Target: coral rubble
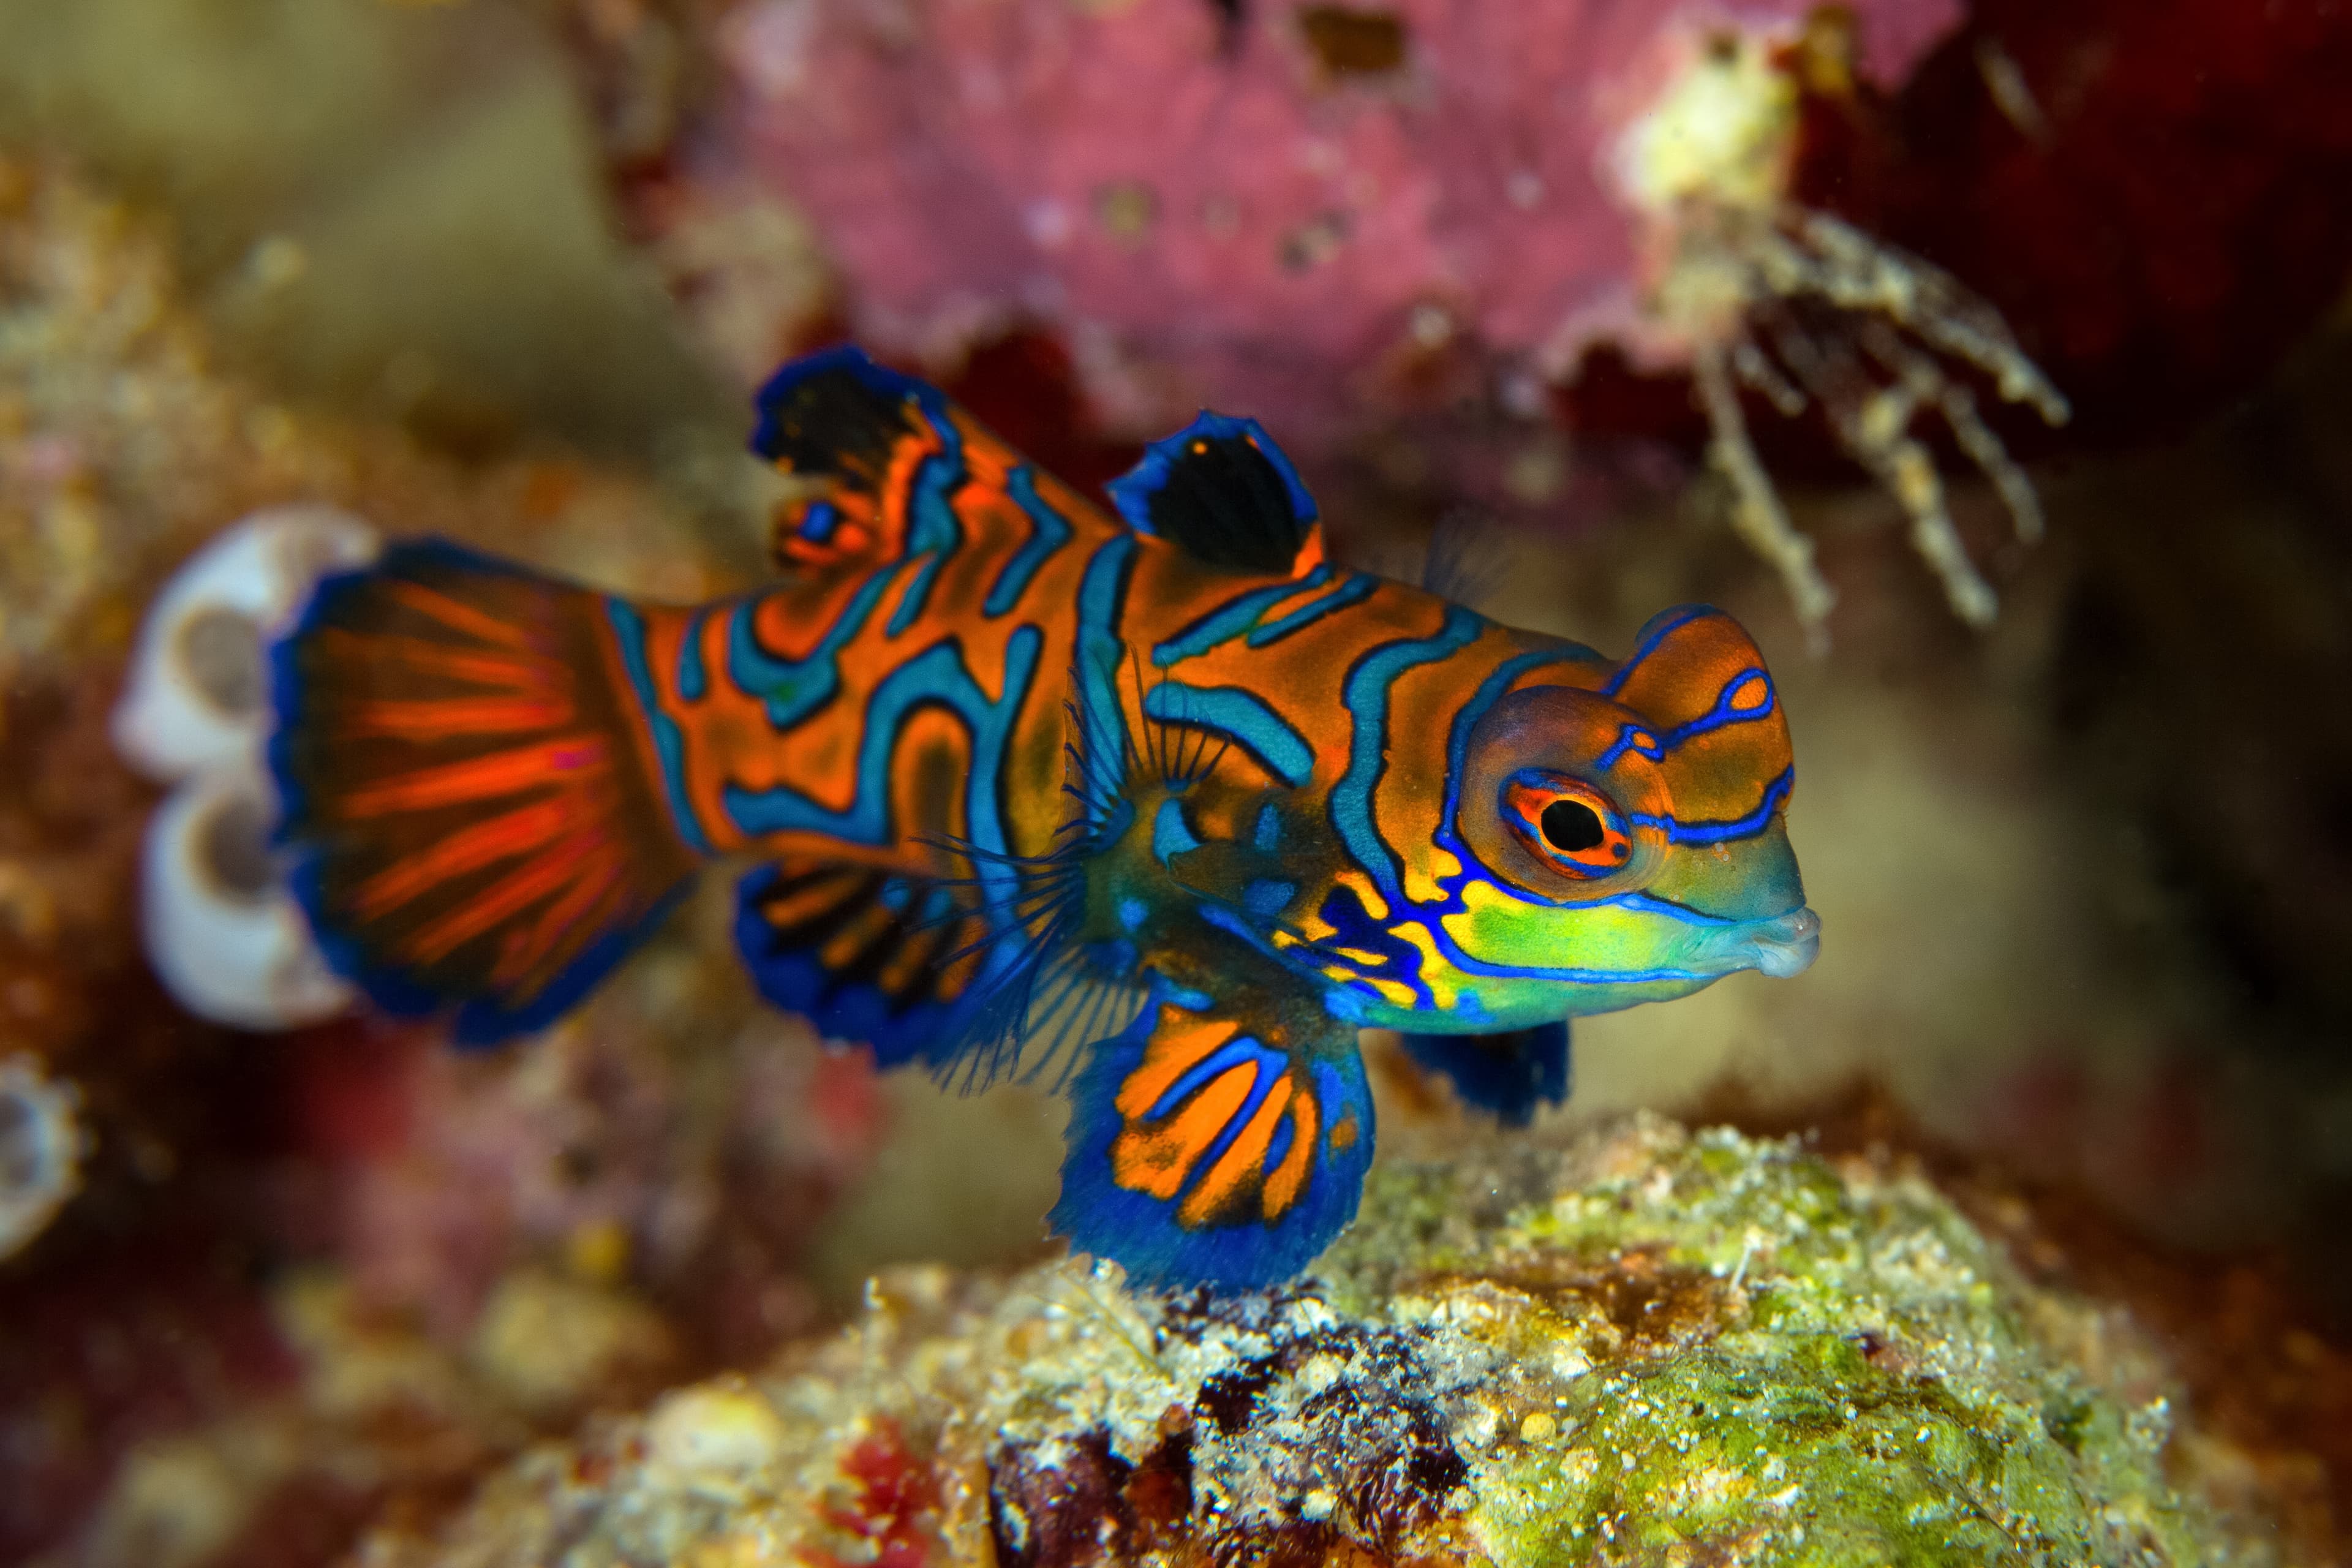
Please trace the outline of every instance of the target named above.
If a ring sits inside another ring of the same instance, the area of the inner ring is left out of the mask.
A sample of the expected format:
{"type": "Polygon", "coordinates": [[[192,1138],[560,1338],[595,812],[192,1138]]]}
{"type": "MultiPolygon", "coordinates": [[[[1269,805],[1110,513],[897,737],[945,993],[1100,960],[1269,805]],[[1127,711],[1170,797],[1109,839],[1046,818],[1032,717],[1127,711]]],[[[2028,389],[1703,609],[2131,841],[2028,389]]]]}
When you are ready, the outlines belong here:
{"type": "Polygon", "coordinates": [[[1566,1152],[1525,1151],[1377,1173],[1363,1220],[1305,1285],[1265,1293],[1143,1295],[1076,1259],[996,1279],[922,1268],[877,1279],[862,1318],[835,1339],[795,1347],[764,1372],[675,1390],[641,1415],[531,1453],[488,1480],[466,1510],[433,1529],[387,1523],[364,1550],[376,1568],[574,1563],[2208,1563],[2266,1562],[2262,1517],[2223,1512],[2179,1458],[2181,1426],[2164,1361],[2120,1311],[2029,1284],[1920,1177],[1881,1163],[1828,1163],[1796,1146],[1643,1119],[1596,1132],[1566,1152]]]}

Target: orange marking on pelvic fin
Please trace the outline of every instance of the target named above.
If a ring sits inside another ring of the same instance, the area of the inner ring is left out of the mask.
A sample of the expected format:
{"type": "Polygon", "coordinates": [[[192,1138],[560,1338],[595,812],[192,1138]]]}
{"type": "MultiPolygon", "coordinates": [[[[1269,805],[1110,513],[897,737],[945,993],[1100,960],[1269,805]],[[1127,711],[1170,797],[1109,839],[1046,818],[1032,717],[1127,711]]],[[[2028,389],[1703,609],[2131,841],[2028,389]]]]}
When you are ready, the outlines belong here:
{"type": "Polygon", "coordinates": [[[583,734],[555,742],[457,763],[415,770],[370,786],[353,789],[327,804],[335,815],[347,819],[414,811],[511,795],[551,784],[551,774],[567,780],[578,779],[591,769],[602,770],[608,757],[604,742],[583,734]]]}
{"type": "Polygon", "coordinates": [[[1277,1219],[1296,1203],[1311,1170],[1317,1149],[1320,1105],[1311,1092],[1296,1093],[1288,1108],[1293,1120],[1294,1138],[1281,1163],[1267,1177],[1261,1194],[1262,1213],[1269,1222],[1277,1219]]]}
{"type": "Polygon", "coordinates": [[[877,976],[877,984],[887,994],[898,997],[913,990],[950,932],[950,926],[940,925],[911,932],[890,955],[877,976]]]}
{"type": "Polygon", "coordinates": [[[1162,1200],[1171,1199],[1181,1191],[1192,1169],[1247,1099],[1257,1071],[1254,1065],[1239,1064],[1216,1078],[1171,1117],[1158,1124],[1129,1124],[1113,1143],[1111,1152],[1114,1178],[1120,1186],[1162,1200]]]}
{"type": "Polygon", "coordinates": [[[1331,1147],[1334,1152],[1342,1152],[1352,1146],[1358,1136],[1358,1127],[1352,1112],[1345,1112],[1332,1127],[1330,1137],[1331,1147]]]}
{"type": "MultiPolygon", "coordinates": [[[[933,994],[944,1001],[952,1001],[962,994],[969,986],[985,954],[982,948],[972,947],[961,956],[943,964],[933,978],[931,987],[933,994]]],[[[961,933],[958,947],[968,946],[976,939],[970,923],[959,929],[961,933]]]]}
{"type": "Polygon", "coordinates": [[[430,740],[446,736],[511,733],[563,727],[578,721],[575,706],[564,698],[485,698],[481,699],[388,700],[356,702],[339,716],[341,731],[347,735],[373,735],[408,740],[430,740]]]}
{"type": "Polygon", "coordinates": [[[1253,1118],[1184,1199],[1178,1211],[1178,1223],[1193,1229],[1230,1212],[1264,1176],[1264,1162],[1276,1127],[1296,1089],[1286,1073],[1276,1079],[1253,1118]]]}
{"type": "Polygon", "coordinates": [[[572,802],[551,798],[529,805],[473,825],[432,844],[428,848],[402,858],[362,882],[350,897],[352,907],[363,921],[378,918],[447,879],[535,849],[557,837],[574,823],[575,813],[572,802]]]}
{"type": "Polygon", "coordinates": [[[1159,1026],[1148,1044],[1145,1058],[1121,1085],[1114,1102],[1122,1116],[1131,1121],[1142,1118],[1185,1072],[1191,1069],[1239,1032],[1239,1025],[1230,1020],[1202,1019],[1188,1025],[1171,1020],[1189,1016],[1163,1005],[1159,1026]]]}
{"type": "Polygon", "coordinates": [[[819,952],[820,960],[829,968],[838,970],[845,967],[884,933],[896,916],[879,899],[872,899],[857,908],[845,925],[825,941],[819,952]]]}
{"type": "Polygon", "coordinates": [[[384,595],[401,605],[475,637],[527,651],[534,649],[536,642],[527,631],[424,584],[410,580],[390,579],[383,584],[384,595]]]}

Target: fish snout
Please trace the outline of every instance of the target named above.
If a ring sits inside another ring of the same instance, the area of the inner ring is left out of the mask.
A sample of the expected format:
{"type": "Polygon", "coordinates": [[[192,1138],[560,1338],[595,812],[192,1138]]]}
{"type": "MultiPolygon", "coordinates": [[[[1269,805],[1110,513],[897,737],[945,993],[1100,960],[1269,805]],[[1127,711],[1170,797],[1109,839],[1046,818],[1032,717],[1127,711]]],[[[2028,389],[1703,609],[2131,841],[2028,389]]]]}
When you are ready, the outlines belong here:
{"type": "Polygon", "coordinates": [[[1821,920],[1811,909],[1801,908],[1778,917],[1744,922],[1715,932],[1708,955],[1724,973],[1751,968],[1775,978],[1789,978],[1800,974],[1812,964],[1819,953],[1821,920]]]}

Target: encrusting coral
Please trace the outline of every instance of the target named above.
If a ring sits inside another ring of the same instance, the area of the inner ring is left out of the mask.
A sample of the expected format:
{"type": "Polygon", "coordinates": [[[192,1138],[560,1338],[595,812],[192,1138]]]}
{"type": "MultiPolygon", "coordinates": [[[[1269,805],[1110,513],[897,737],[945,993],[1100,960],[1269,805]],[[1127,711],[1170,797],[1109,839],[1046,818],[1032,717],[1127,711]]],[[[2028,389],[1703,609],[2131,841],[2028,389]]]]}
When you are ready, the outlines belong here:
{"type": "Polygon", "coordinates": [[[373,1568],[543,1563],[2208,1563],[2271,1562],[2260,1521],[2221,1512],[2168,1448],[2178,1426],[2164,1362],[2119,1311],[2030,1285],[1923,1179],[1883,1163],[1831,1164],[1797,1146],[1643,1119],[1596,1131],[1567,1152],[1520,1150],[1376,1173],[1363,1219],[1307,1283],[1269,1292],[1144,1296],[1076,1259],[996,1279],[919,1268],[876,1280],[862,1318],[836,1338],[792,1349],[764,1372],[675,1390],[643,1414],[526,1455],[437,1529],[380,1528],[362,1553],[373,1568]]]}

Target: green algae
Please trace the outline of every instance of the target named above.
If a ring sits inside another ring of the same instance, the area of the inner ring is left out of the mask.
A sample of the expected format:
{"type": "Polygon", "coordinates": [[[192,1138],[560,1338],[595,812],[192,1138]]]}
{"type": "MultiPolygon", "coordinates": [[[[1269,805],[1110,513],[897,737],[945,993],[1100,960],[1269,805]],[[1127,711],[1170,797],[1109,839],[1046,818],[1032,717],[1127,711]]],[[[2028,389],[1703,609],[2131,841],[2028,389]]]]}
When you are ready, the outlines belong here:
{"type": "Polygon", "coordinates": [[[1577,1342],[1594,1371],[1566,1384],[1548,1415],[1495,1454],[1481,1484],[1480,1534],[1498,1563],[1732,1561],[1796,1565],[2206,1563],[2231,1557],[2209,1516],[2174,1497],[2162,1474],[2163,1400],[2130,1409],[2061,1360],[2032,1325],[2057,1304],[2037,1301],[1950,1205],[1916,1178],[1839,1171],[1790,1143],[1757,1143],[1724,1131],[1691,1135],[1652,1122],[1641,1131],[1648,1160],[1516,1211],[1496,1241],[1497,1276],[1549,1284],[1549,1331],[1577,1342]],[[1648,1336],[1557,1304],[1593,1300],[1596,1286],[1630,1268],[1645,1280],[1643,1312],[1677,1311],[1684,1321],[1648,1336]]]}
{"type": "Polygon", "coordinates": [[[2271,1564],[2263,1520],[2227,1516],[2169,1483],[2164,1465],[2175,1422],[2163,1364],[2120,1312],[2032,1285],[1916,1173],[1646,1118],[1600,1129],[1565,1151],[1511,1141],[1374,1173],[1360,1223],[1307,1279],[1276,1291],[1150,1293],[1073,1259],[1001,1279],[930,1269],[877,1283],[865,1317],[835,1341],[796,1346],[767,1373],[673,1393],[652,1414],[515,1466],[437,1536],[378,1535],[366,1558],[378,1568],[517,1568],[660,1561],[751,1563],[867,1561],[890,1542],[932,1563],[1281,1564],[1854,1568],[1883,1565],[2271,1564]],[[730,1469],[723,1502],[706,1471],[722,1452],[730,1469]]]}

